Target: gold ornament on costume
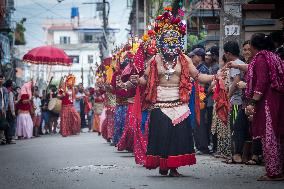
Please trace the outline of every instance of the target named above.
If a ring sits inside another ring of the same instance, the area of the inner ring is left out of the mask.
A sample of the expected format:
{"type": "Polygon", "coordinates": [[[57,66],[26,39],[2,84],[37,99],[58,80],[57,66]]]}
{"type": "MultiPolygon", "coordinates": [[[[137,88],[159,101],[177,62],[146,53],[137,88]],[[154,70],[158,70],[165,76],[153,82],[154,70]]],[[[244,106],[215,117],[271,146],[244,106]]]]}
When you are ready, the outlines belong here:
{"type": "Polygon", "coordinates": [[[153,30],[151,29],[147,31],[148,32],[144,34],[142,38],[143,40],[144,52],[149,55],[152,56],[156,54],[158,50],[157,51],[156,42],[156,37],[155,39],[156,32],[153,30]]]}

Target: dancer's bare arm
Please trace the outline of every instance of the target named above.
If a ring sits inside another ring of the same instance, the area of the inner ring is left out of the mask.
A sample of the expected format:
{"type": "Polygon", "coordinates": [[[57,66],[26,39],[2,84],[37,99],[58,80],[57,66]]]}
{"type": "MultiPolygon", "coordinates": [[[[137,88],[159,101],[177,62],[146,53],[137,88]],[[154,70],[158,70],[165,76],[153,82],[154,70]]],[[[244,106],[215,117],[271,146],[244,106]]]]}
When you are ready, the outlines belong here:
{"type": "Polygon", "coordinates": [[[189,64],[189,72],[192,78],[197,79],[199,82],[204,83],[209,83],[213,80],[215,76],[213,75],[209,75],[200,73],[193,64],[192,61],[189,57],[185,55],[185,57],[189,64]]]}

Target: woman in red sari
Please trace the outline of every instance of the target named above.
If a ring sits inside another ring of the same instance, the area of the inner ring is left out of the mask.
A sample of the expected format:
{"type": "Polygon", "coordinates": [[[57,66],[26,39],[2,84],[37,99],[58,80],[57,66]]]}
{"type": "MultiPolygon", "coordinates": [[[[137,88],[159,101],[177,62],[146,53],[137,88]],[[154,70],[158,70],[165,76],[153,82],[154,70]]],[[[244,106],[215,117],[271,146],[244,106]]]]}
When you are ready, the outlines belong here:
{"type": "Polygon", "coordinates": [[[60,132],[63,137],[65,137],[71,135],[75,135],[79,133],[80,133],[80,122],[81,124],[80,116],[75,109],[73,103],[74,98],[74,94],[73,87],[75,83],[75,78],[73,75],[69,75],[66,80],[67,90],[63,89],[66,87],[61,88],[59,91],[59,96],[61,97],[62,103],[62,108],[60,114],[60,132]]]}
{"type": "Polygon", "coordinates": [[[251,100],[246,108],[246,113],[252,121],[252,133],[254,138],[259,137],[262,139],[263,151],[265,162],[266,174],[258,179],[262,181],[279,180],[284,180],[284,137],[284,112],[282,109],[284,105],[284,64],[280,57],[269,50],[273,50],[273,45],[270,39],[270,37],[260,33],[252,35],[251,42],[251,51],[254,56],[252,62],[248,65],[247,82],[246,97],[251,100]]]}

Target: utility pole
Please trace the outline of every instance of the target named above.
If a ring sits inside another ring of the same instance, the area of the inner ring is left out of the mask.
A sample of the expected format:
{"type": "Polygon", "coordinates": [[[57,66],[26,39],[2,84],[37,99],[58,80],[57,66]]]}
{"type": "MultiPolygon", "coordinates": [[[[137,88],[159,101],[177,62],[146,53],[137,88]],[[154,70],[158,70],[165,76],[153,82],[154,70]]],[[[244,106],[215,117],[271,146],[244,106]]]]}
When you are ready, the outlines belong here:
{"type": "Polygon", "coordinates": [[[105,7],[106,2],[107,1],[103,0],[103,27],[106,33],[108,33],[106,31],[108,23],[107,19],[108,19],[106,16],[106,5],[105,7]]]}
{"type": "MultiPolygon", "coordinates": [[[[244,1],[245,0],[221,0],[220,21],[220,35],[219,50],[219,54],[221,55],[224,53],[223,50],[223,45],[228,41],[237,41],[240,47],[242,43],[244,38],[244,34],[242,31],[243,26],[242,21],[242,5],[244,1]]],[[[223,58],[220,56],[219,59],[223,58]]]]}
{"type": "Polygon", "coordinates": [[[147,0],[144,0],[143,4],[144,6],[144,34],[146,32],[147,28],[146,29],[147,24],[146,26],[147,20],[147,0]]]}
{"type": "Polygon", "coordinates": [[[84,70],[82,66],[81,71],[81,80],[83,87],[84,85],[84,70]]]}
{"type": "Polygon", "coordinates": [[[109,54],[108,36],[108,34],[109,34],[107,29],[108,25],[108,15],[106,13],[106,4],[108,4],[108,13],[110,8],[109,5],[109,3],[104,0],[103,1],[103,32],[104,36],[103,45],[105,48],[103,48],[104,53],[103,51],[102,53],[103,55],[103,60],[105,57],[106,59],[109,54]]]}
{"type": "Polygon", "coordinates": [[[139,0],[136,0],[136,35],[139,36],[139,0]]]}

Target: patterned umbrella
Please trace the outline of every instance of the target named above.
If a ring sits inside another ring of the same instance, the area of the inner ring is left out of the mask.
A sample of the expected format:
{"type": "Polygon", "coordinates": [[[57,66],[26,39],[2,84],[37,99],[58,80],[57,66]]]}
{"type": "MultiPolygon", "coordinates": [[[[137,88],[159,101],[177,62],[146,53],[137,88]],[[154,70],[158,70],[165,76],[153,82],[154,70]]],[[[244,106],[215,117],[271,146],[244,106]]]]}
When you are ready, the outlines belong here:
{"type": "Polygon", "coordinates": [[[40,46],[42,47],[37,47],[31,50],[26,54],[24,55],[23,60],[24,61],[33,64],[52,65],[72,66],[72,62],[71,60],[65,52],[61,49],[51,46],[40,46]]]}

